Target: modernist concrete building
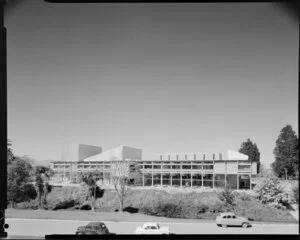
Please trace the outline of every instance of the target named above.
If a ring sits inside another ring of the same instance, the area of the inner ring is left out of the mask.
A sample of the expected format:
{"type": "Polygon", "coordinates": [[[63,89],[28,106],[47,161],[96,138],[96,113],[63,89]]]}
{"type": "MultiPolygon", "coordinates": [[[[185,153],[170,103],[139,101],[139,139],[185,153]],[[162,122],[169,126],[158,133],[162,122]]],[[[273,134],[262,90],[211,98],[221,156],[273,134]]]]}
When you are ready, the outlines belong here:
{"type": "Polygon", "coordinates": [[[160,186],[183,187],[209,187],[214,188],[218,187],[223,188],[227,186],[236,189],[247,189],[251,188],[251,176],[257,174],[257,163],[248,161],[248,156],[234,151],[229,150],[226,156],[220,154],[203,154],[195,153],[191,154],[187,153],[179,153],[161,154],[154,160],[148,160],[142,159],[142,150],[129,147],[121,146],[86,158],[82,161],[66,161],[52,162],[50,167],[54,170],[55,174],[52,180],[58,182],[76,182],[80,173],[93,171],[97,170],[103,173],[102,176],[109,176],[111,169],[111,165],[112,161],[125,161],[129,160],[134,161],[138,164],[142,174],[142,186],[160,186]]]}

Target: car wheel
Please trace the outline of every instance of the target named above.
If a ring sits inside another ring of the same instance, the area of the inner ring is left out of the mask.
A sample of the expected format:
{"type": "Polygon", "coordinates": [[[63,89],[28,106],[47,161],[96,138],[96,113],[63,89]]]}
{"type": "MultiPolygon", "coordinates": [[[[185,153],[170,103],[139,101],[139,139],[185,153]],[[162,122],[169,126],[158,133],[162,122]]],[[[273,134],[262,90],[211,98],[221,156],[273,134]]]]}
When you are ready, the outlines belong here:
{"type": "Polygon", "coordinates": [[[243,228],[247,228],[248,227],[248,223],[243,223],[242,226],[243,228]]]}
{"type": "Polygon", "coordinates": [[[226,224],[222,224],[223,229],[224,228],[227,228],[227,225],[226,224]]]}

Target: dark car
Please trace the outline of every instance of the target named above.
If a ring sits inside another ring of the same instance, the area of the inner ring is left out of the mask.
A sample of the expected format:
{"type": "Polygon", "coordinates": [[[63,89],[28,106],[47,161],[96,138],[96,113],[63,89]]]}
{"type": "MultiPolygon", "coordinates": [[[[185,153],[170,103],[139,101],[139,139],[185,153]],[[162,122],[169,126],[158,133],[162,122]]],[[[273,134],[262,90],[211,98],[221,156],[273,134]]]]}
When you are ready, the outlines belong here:
{"type": "Polygon", "coordinates": [[[115,235],[114,233],[110,233],[108,229],[104,223],[100,222],[90,222],[85,226],[81,226],[77,228],[76,235],[115,235]]]}

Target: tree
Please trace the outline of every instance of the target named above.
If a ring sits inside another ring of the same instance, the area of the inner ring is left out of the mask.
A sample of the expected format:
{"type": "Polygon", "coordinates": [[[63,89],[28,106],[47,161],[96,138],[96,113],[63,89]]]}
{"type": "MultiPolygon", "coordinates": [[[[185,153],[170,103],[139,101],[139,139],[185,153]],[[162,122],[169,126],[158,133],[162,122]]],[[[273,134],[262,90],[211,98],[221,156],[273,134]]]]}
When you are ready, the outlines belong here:
{"type": "Polygon", "coordinates": [[[34,198],[36,194],[32,188],[33,188],[32,183],[31,185],[32,180],[31,175],[33,167],[31,165],[27,160],[19,157],[15,157],[14,161],[11,162],[7,167],[7,193],[8,201],[11,201],[12,205],[12,207],[14,207],[14,203],[25,201],[31,198],[34,198]]]}
{"type": "Polygon", "coordinates": [[[120,212],[123,212],[124,206],[124,201],[129,189],[128,187],[129,173],[129,167],[131,163],[129,161],[121,160],[115,160],[111,165],[110,175],[112,180],[112,183],[118,196],[119,200],[120,212]]]}
{"type": "Polygon", "coordinates": [[[129,166],[129,184],[136,185],[134,186],[138,186],[142,185],[142,173],[140,169],[140,168],[136,162],[132,162],[129,166]]]}
{"type": "Polygon", "coordinates": [[[261,203],[266,204],[271,207],[278,208],[284,208],[288,207],[291,203],[291,196],[289,196],[289,194],[284,191],[280,185],[278,178],[274,175],[270,174],[265,177],[262,180],[254,189],[258,199],[261,203]]]}
{"type": "Polygon", "coordinates": [[[46,198],[48,194],[51,190],[51,186],[49,185],[49,181],[50,177],[54,174],[53,170],[47,167],[43,166],[36,166],[35,169],[34,173],[35,179],[35,185],[38,198],[38,202],[39,208],[43,207],[44,208],[45,207],[47,203],[46,198]]]}
{"type": "Polygon", "coordinates": [[[275,156],[275,160],[272,164],[272,167],[274,171],[278,177],[285,177],[286,172],[288,177],[291,177],[298,176],[299,172],[298,149],[298,138],[293,130],[291,125],[287,125],[282,129],[278,138],[276,141],[276,147],[275,147],[273,152],[275,156]]]}
{"type": "Polygon", "coordinates": [[[256,162],[257,164],[257,173],[261,172],[260,171],[260,153],[258,148],[256,144],[257,143],[253,143],[249,138],[247,140],[242,143],[240,148],[239,151],[241,153],[249,156],[249,160],[252,162],[256,162]]]}
{"type": "Polygon", "coordinates": [[[14,155],[11,148],[12,144],[12,143],[10,139],[8,139],[7,142],[7,164],[11,164],[14,158],[14,155]]]}
{"type": "Polygon", "coordinates": [[[102,177],[101,176],[102,173],[98,171],[93,171],[95,172],[91,172],[82,175],[82,180],[88,188],[87,194],[90,199],[91,199],[91,203],[92,211],[96,210],[95,209],[95,204],[97,193],[98,191],[99,193],[100,189],[97,184],[98,179],[102,177]]]}
{"type": "Polygon", "coordinates": [[[234,197],[233,191],[230,187],[226,187],[225,189],[221,191],[218,195],[219,199],[225,204],[226,211],[232,211],[234,206],[234,201],[235,195],[234,197]]]}

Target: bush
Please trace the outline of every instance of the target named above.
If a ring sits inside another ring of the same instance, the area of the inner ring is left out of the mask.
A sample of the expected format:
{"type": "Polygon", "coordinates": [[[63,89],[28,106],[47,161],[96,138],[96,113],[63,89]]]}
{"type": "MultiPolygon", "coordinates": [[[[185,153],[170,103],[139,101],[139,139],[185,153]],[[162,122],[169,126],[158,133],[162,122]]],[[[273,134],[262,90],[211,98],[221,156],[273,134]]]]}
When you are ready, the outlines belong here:
{"type": "Polygon", "coordinates": [[[293,190],[293,201],[294,203],[299,204],[299,185],[297,185],[293,188],[292,192],[293,190]]]}
{"type": "Polygon", "coordinates": [[[16,208],[19,209],[31,209],[35,210],[38,209],[38,201],[36,200],[30,200],[32,201],[27,201],[19,203],[16,204],[16,208]]]}
{"type": "Polygon", "coordinates": [[[224,203],[225,212],[226,211],[231,211],[233,210],[235,195],[234,195],[232,190],[230,188],[226,188],[218,194],[219,199],[224,203]]]}
{"type": "Polygon", "coordinates": [[[254,189],[257,195],[257,199],[262,203],[267,205],[270,207],[281,209],[279,208],[287,208],[292,203],[290,195],[283,190],[280,186],[278,179],[273,176],[266,176],[254,189]]]}

